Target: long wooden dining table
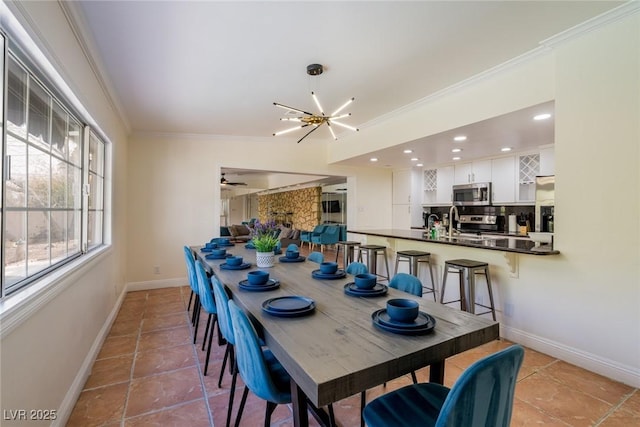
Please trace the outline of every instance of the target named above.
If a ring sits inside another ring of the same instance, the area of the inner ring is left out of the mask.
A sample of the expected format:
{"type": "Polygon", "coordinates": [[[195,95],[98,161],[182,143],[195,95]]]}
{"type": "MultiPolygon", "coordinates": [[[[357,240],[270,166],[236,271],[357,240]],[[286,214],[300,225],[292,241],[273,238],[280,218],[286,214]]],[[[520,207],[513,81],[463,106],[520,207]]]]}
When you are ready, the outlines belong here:
{"type": "Polygon", "coordinates": [[[378,297],[353,297],[345,293],[345,285],[355,279],[349,275],[341,279],[321,280],[312,277],[312,272],[320,266],[307,260],[297,263],[281,263],[277,254],[274,267],[260,269],[270,272],[270,278],[280,281],[279,288],[265,292],[251,292],[239,288],[238,283],[247,278],[247,273],[257,269],[255,250],[245,248],[244,244],[227,247],[227,252],[241,257],[252,266],[244,270],[228,270],[219,268],[224,260],[207,260],[200,247],[191,247],[208,272],[216,275],[231,293],[233,299],[250,317],[269,348],[291,376],[293,419],[295,426],[308,426],[307,398],[317,409],[430,365],[430,381],[442,384],[444,379],[445,360],[449,357],[499,338],[499,323],[434,302],[429,297],[421,298],[390,288],[386,295],[378,297]],[[434,330],[425,335],[400,335],[380,329],[373,324],[372,313],[386,307],[386,301],[391,298],[409,298],[419,302],[420,310],[432,316],[437,321],[434,330]],[[291,318],[276,317],[264,312],[262,305],[266,299],[292,295],[308,297],[315,301],[316,309],[306,316],[291,318]]]}

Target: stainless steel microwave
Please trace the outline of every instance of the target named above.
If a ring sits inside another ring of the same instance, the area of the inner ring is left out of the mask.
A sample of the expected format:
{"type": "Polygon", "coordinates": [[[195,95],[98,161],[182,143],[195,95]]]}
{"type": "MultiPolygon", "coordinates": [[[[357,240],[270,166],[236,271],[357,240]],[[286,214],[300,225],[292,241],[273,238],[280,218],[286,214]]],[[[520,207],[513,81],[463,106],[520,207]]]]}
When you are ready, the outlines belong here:
{"type": "Polygon", "coordinates": [[[453,185],[453,204],[457,206],[487,206],[491,205],[491,182],[481,182],[483,183],[478,183],[459,185],[453,185]]]}

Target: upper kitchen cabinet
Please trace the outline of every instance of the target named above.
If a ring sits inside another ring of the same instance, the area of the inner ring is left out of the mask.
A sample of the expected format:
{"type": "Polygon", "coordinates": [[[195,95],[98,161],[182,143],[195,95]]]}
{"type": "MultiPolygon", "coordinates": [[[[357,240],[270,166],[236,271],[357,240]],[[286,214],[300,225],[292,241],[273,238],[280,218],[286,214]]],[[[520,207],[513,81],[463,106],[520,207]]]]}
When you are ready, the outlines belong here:
{"type": "Polygon", "coordinates": [[[534,203],[535,199],[535,180],[536,176],[540,175],[540,154],[537,153],[533,154],[521,154],[517,156],[518,166],[518,175],[517,196],[516,201],[520,203],[534,203]]]}
{"type": "Polygon", "coordinates": [[[436,204],[443,205],[452,205],[452,188],[454,180],[454,166],[446,166],[444,167],[437,168],[437,173],[436,198],[436,204]]]}
{"type": "Polygon", "coordinates": [[[549,146],[545,147],[541,147],[540,152],[540,166],[539,175],[546,176],[551,175],[555,175],[555,154],[553,146],[549,146]]]}
{"type": "Polygon", "coordinates": [[[394,171],[392,176],[393,184],[393,204],[411,204],[412,186],[412,175],[410,170],[394,171]]]}
{"type": "Polygon", "coordinates": [[[491,182],[492,178],[491,174],[492,170],[492,164],[491,160],[481,160],[472,162],[457,164],[454,167],[454,185],[482,182],[491,182]]]}
{"type": "Polygon", "coordinates": [[[510,156],[508,157],[492,159],[491,161],[492,167],[492,204],[507,204],[514,203],[516,198],[516,176],[515,172],[516,166],[516,161],[515,156],[510,156]]]}

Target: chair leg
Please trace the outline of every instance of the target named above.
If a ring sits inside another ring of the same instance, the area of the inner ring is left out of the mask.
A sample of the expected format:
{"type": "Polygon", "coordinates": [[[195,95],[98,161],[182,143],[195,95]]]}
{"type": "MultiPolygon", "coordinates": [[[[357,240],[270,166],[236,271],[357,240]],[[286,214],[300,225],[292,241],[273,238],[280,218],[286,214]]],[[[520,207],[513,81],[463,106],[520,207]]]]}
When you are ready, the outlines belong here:
{"type": "Polygon", "coordinates": [[[411,373],[412,379],[414,384],[417,384],[418,382],[415,372],[416,371],[412,371],[411,373]]]}
{"type": "Polygon", "coordinates": [[[366,391],[362,391],[361,394],[361,402],[360,419],[360,423],[361,427],[364,427],[365,424],[363,414],[364,409],[366,405],[366,391]]]}
{"type": "Polygon", "coordinates": [[[249,390],[247,386],[245,385],[243,392],[243,394],[241,400],[240,405],[234,426],[237,427],[239,426],[242,414],[246,401],[248,393],[249,390]]]}
{"type": "Polygon", "coordinates": [[[190,310],[192,301],[194,294],[193,290],[191,290],[190,297],[188,305],[188,307],[187,311],[189,311],[190,310]]]}
{"type": "Polygon", "coordinates": [[[329,404],[328,407],[329,414],[330,424],[331,427],[336,427],[337,425],[335,421],[335,417],[334,413],[333,406],[332,404],[329,404]]]}
{"type": "MultiPolygon", "coordinates": [[[[212,314],[209,314],[208,317],[205,329],[204,336],[206,338],[208,336],[209,332],[210,325],[212,317],[212,314]]],[[[201,350],[203,351],[205,350],[206,340],[205,338],[203,341],[201,350]]]]}
{"type": "MultiPolygon", "coordinates": [[[[221,388],[221,385],[224,372],[229,354],[231,345],[228,342],[227,344],[224,355],[222,365],[219,376],[218,387],[221,388]]],[[[230,360],[230,364],[232,363],[230,360]]]]}
{"type": "Polygon", "coordinates": [[[213,334],[214,326],[217,320],[217,315],[213,314],[210,314],[212,321],[211,328],[210,326],[208,341],[208,345],[205,364],[204,374],[206,377],[207,373],[212,343],[213,334]]]}
{"type": "Polygon", "coordinates": [[[194,310],[194,320],[195,324],[194,331],[193,344],[195,344],[197,340],[197,335],[199,323],[200,307],[199,301],[198,299],[198,303],[194,310]]]}
{"type": "Polygon", "coordinates": [[[230,393],[226,423],[226,427],[230,427],[231,416],[235,391],[237,376],[238,372],[237,367],[234,362],[234,364],[232,368],[233,372],[230,393]]]}
{"type": "Polygon", "coordinates": [[[270,427],[271,416],[277,405],[278,404],[268,401],[266,403],[266,408],[264,426],[266,427],[270,427]]]}

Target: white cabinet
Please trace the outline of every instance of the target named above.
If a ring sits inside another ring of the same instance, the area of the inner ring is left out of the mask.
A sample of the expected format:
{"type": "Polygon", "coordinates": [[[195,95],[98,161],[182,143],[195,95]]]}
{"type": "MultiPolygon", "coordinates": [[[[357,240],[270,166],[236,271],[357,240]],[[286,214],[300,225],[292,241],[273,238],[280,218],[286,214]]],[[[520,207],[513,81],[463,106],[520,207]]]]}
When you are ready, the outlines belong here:
{"type": "Polygon", "coordinates": [[[447,205],[451,205],[452,201],[452,188],[454,180],[454,166],[446,166],[444,167],[437,168],[436,202],[438,204],[447,205]]]}
{"type": "Polygon", "coordinates": [[[412,178],[410,170],[399,171],[393,172],[392,178],[393,184],[392,190],[393,192],[393,204],[407,204],[411,203],[412,183],[412,178]]]}
{"type": "Polygon", "coordinates": [[[492,159],[491,164],[492,162],[492,203],[497,204],[501,203],[506,204],[514,203],[516,190],[515,159],[514,155],[502,158],[492,159]]]}
{"type": "Polygon", "coordinates": [[[555,175],[555,156],[554,147],[553,146],[549,147],[544,147],[540,149],[540,166],[539,175],[545,176],[550,175],[555,175]]]}
{"type": "Polygon", "coordinates": [[[522,154],[517,157],[518,166],[517,173],[518,177],[517,188],[516,201],[520,203],[533,203],[535,200],[535,177],[540,175],[540,155],[537,153],[533,154],[522,154]]]}
{"type": "Polygon", "coordinates": [[[492,179],[491,172],[492,168],[492,164],[491,160],[479,161],[457,164],[454,166],[454,184],[458,185],[479,182],[490,182],[492,179]]]}
{"type": "Polygon", "coordinates": [[[407,204],[394,204],[392,208],[392,228],[397,229],[411,229],[411,205],[407,204]]]}

